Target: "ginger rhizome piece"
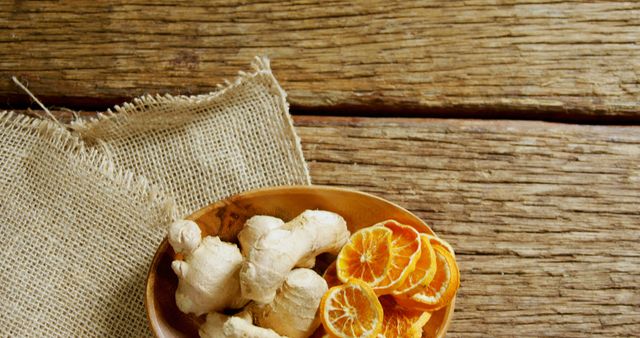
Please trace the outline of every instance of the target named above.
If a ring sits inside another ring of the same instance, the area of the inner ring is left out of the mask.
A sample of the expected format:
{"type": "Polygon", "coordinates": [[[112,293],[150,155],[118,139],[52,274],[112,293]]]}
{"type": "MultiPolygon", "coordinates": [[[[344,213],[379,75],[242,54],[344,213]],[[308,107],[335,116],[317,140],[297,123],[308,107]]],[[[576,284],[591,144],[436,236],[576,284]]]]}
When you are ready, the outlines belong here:
{"type": "Polygon", "coordinates": [[[320,254],[325,252],[337,254],[349,238],[350,234],[347,228],[345,220],[340,216],[332,212],[315,210],[307,210],[280,228],[275,228],[258,238],[249,249],[241,268],[240,277],[242,296],[261,304],[267,304],[272,302],[278,289],[284,282],[288,273],[297,265],[310,261],[320,254]]]}
{"type": "Polygon", "coordinates": [[[199,227],[195,222],[188,220],[178,220],[169,226],[168,237],[169,243],[176,253],[190,254],[194,249],[198,247],[201,241],[201,231],[199,227]]]}
{"type": "MultiPolygon", "coordinates": [[[[243,256],[248,256],[249,251],[258,239],[272,230],[278,228],[284,228],[288,229],[294,224],[290,223],[286,223],[280,219],[275,217],[262,215],[256,215],[247,220],[243,228],[238,234],[238,238],[243,256]]],[[[295,267],[307,268],[311,268],[315,266],[315,257],[310,257],[308,260],[299,262],[295,267]]]]}
{"type": "Polygon", "coordinates": [[[272,330],[253,325],[250,320],[241,316],[228,316],[216,312],[212,312],[207,315],[205,323],[200,327],[199,334],[201,338],[284,338],[272,330]]]}
{"type": "Polygon", "coordinates": [[[313,270],[301,268],[292,270],[286,277],[285,282],[278,291],[272,303],[265,305],[253,307],[252,311],[255,321],[259,326],[272,329],[279,334],[292,338],[305,338],[310,336],[320,325],[318,310],[322,296],[328,289],[326,281],[313,270]]]}
{"type": "Polygon", "coordinates": [[[172,262],[172,268],[178,277],[179,281],[175,297],[177,306],[182,312],[200,315],[210,312],[221,311],[227,308],[242,308],[248,301],[241,297],[239,278],[239,273],[243,259],[237,245],[221,241],[218,237],[207,236],[201,241],[200,245],[185,257],[184,261],[176,260],[172,262]]]}
{"type": "Polygon", "coordinates": [[[238,234],[238,238],[243,256],[247,256],[250,249],[258,239],[272,230],[278,228],[280,228],[286,223],[278,218],[270,216],[260,215],[256,215],[246,221],[243,228],[238,234]]]}
{"type": "Polygon", "coordinates": [[[201,230],[195,222],[184,220],[174,223],[169,230],[168,240],[175,252],[183,254],[184,260],[175,260],[171,265],[180,281],[175,295],[178,308],[183,312],[197,315],[208,314],[206,322],[200,328],[200,337],[255,337],[276,338],[280,337],[301,338],[310,336],[320,325],[318,310],[321,298],[328,288],[325,280],[312,270],[298,267],[314,267],[316,256],[322,253],[337,254],[350,237],[344,218],[332,212],[307,210],[289,222],[270,216],[255,216],[249,219],[238,236],[241,250],[235,245],[210,236],[201,239],[201,230]],[[230,317],[219,313],[224,310],[243,308],[250,300],[254,300],[251,306],[245,307],[245,311],[230,317]],[[253,318],[259,326],[253,325],[253,318]]]}

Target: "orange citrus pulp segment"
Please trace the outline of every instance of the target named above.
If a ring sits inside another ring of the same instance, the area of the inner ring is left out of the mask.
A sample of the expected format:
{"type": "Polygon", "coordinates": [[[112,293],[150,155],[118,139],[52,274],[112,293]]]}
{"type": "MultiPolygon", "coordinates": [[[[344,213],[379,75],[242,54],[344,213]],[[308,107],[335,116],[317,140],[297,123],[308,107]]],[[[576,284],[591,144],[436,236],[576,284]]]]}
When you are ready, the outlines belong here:
{"type": "Polygon", "coordinates": [[[427,323],[431,316],[431,313],[418,310],[408,309],[398,305],[392,296],[387,295],[379,297],[379,300],[382,306],[384,315],[382,327],[380,335],[387,338],[404,337],[410,338],[417,337],[421,337],[422,333],[422,327],[427,323]]]}
{"type": "Polygon", "coordinates": [[[436,255],[436,273],[434,278],[427,287],[422,287],[415,293],[410,296],[396,296],[397,302],[402,306],[411,309],[433,312],[448,305],[455,295],[460,283],[460,277],[458,268],[455,260],[452,254],[444,246],[436,244],[432,241],[431,243],[436,255]]]}
{"type": "Polygon", "coordinates": [[[328,287],[331,288],[335,286],[341,285],[342,283],[338,277],[337,272],[336,265],[336,261],[333,261],[327,268],[324,273],[323,277],[327,283],[328,287]]]}
{"type": "Polygon", "coordinates": [[[346,282],[353,278],[359,279],[370,285],[374,290],[378,289],[380,283],[384,281],[387,272],[391,265],[391,241],[393,233],[390,229],[383,227],[367,227],[356,232],[350,237],[349,241],[341,250],[336,261],[337,275],[340,281],[346,282]]]}
{"type": "Polygon", "coordinates": [[[402,285],[392,292],[393,295],[408,295],[414,292],[420,287],[426,287],[434,278],[436,271],[436,262],[435,251],[430,243],[429,236],[425,234],[420,234],[421,246],[421,253],[414,270],[411,272],[402,285]]]}
{"type": "Polygon", "coordinates": [[[376,292],[380,295],[388,294],[403,284],[405,280],[414,269],[421,254],[421,242],[419,233],[411,226],[401,224],[393,220],[387,220],[376,225],[374,228],[379,228],[381,227],[390,229],[393,233],[391,240],[391,264],[387,272],[383,281],[377,285],[376,292]]]}
{"type": "Polygon", "coordinates": [[[383,309],[376,295],[371,287],[366,283],[360,280],[352,279],[345,284],[334,287],[328,290],[324,295],[320,304],[320,318],[325,330],[333,337],[345,338],[349,337],[360,338],[377,337],[382,327],[383,315],[383,309]]]}

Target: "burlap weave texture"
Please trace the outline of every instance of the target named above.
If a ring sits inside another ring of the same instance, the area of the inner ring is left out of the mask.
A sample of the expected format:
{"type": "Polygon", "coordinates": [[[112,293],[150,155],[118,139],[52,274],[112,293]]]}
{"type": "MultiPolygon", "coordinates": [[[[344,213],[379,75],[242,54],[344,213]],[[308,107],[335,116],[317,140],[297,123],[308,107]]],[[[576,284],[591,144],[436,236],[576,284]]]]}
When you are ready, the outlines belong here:
{"type": "Polygon", "coordinates": [[[225,196],[259,187],[292,184],[309,184],[309,178],[298,140],[291,123],[284,92],[271,73],[268,60],[257,58],[254,64],[255,72],[251,74],[242,74],[236,81],[220,91],[208,95],[192,97],[148,96],[137,99],[132,103],[116,108],[117,113],[108,113],[89,123],[74,123],[74,128],[85,141],[94,145],[119,167],[129,169],[144,176],[169,191],[176,199],[178,211],[182,216],[225,196]]]}
{"type": "Polygon", "coordinates": [[[141,337],[150,335],[143,304],[144,283],[151,258],[165,231],[163,226],[172,220],[221,198],[249,189],[274,185],[309,184],[309,177],[289,115],[284,93],[271,73],[266,60],[257,60],[254,73],[242,75],[233,83],[212,94],[193,97],[143,97],[93,121],[73,123],[69,130],[51,122],[5,112],[0,114],[0,240],[2,265],[0,271],[0,337],[141,337]]]}

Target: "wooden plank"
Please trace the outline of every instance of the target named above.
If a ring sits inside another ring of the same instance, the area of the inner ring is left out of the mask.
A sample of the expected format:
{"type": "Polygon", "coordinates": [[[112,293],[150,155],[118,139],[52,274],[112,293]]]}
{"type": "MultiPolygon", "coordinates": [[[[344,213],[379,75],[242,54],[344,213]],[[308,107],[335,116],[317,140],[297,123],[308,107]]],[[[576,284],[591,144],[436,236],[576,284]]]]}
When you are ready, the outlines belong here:
{"type": "Polygon", "coordinates": [[[640,127],[600,127],[567,125],[536,122],[408,119],[331,118],[297,117],[295,121],[315,184],[327,184],[354,188],[379,195],[406,207],[431,224],[436,232],[452,243],[457,251],[462,277],[462,284],[449,337],[539,337],[634,336],[640,332],[640,144],[640,127]]]}
{"type": "Polygon", "coordinates": [[[482,1],[435,1],[427,3],[376,0],[356,3],[337,1],[248,2],[244,1],[181,1],[171,5],[140,0],[118,1],[82,1],[68,5],[63,2],[35,1],[3,2],[0,6],[0,80],[0,95],[5,96],[4,105],[22,105],[27,99],[10,81],[10,75],[16,75],[48,104],[80,107],[89,105],[105,107],[143,93],[199,93],[209,91],[224,78],[233,78],[237,69],[245,69],[253,55],[266,54],[272,58],[274,71],[290,95],[289,100],[294,106],[311,109],[340,106],[352,108],[375,107],[388,113],[464,114],[482,116],[487,113],[532,117],[566,113],[637,120],[640,97],[640,3],[632,1],[573,1],[525,0],[492,2],[482,1]]]}

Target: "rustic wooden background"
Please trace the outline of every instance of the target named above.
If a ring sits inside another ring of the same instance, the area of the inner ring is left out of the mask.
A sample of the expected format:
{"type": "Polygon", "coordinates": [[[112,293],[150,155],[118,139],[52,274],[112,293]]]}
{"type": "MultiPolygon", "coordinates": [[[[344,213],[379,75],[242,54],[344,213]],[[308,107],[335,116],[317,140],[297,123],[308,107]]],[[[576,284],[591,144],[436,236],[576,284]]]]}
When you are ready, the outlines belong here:
{"type": "MultiPolygon", "coordinates": [[[[549,0],[493,1],[373,1],[350,4],[342,1],[238,2],[221,1],[164,3],[143,1],[106,2],[79,0],[70,5],[52,1],[0,2],[0,92],[2,109],[26,109],[31,101],[9,81],[14,74],[48,105],[79,110],[87,116],[143,93],[199,93],[209,91],[225,78],[231,79],[255,54],[270,55],[276,76],[287,91],[314,183],[350,187],[380,195],[415,211],[457,248],[463,282],[449,337],[640,336],[640,3],[633,1],[567,1],[549,0]]],[[[56,110],[55,114],[65,119],[70,111],[56,110]]]]}
{"type": "Polygon", "coordinates": [[[69,3],[54,1],[3,1],[0,7],[0,28],[4,31],[0,53],[0,94],[19,104],[25,97],[18,94],[7,76],[16,75],[42,98],[60,105],[112,104],[146,92],[199,93],[210,90],[224,78],[232,78],[255,55],[271,55],[275,72],[288,92],[292,105],[313,108],[334,108],[340,105],[365,109],[382,106],[391,111],[428,110],[447,116],[463,112],[481,117],[491,112],[530,116],[568,113],[626,118],[638,117],[640,57],[640,3],[636,1],[421,1],[307,1],[276,2],[270,1],[175,1],[173,5],[145,0],[109,1],[79,1],[69,3]]]}
{"type": "Polygon", "coordinates": [[[455,246],[461,271],[461,288],[449,337],[535,337],[640,336],[640,127],[575,126],[538,122],[405,119],[299,117],[296,121],[314,182],[320,184],[335,184],[371,192],[403,205],[433,225],[434,230],[455,246]]]}

